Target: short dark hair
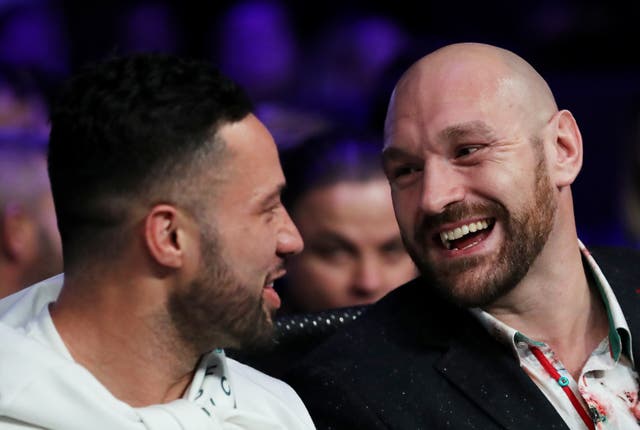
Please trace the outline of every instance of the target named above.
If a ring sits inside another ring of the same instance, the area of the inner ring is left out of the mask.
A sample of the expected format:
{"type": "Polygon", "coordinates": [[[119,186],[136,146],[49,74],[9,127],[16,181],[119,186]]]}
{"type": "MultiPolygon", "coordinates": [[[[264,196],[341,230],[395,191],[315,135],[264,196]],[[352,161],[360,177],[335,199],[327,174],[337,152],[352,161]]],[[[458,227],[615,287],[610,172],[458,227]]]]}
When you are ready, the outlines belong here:
{"type": "Polygon", "coordinates": [[[53,195],[64,252],[65,265],[95,249],[97,243],[107,247],[120,235],[114,229],[127,220],[133,204],[179,203],[185,190],[179,190],[181,184],[192,176],[203,156],[221,150],[224,144],[214,136],[221,125],[241,120],[253,110],[245,91],[205,61],[182,59],[171,55],[146,53],[113,58],[89,66],[67,82],[52,109],[48,162],[53,195]]]}
{"type": "Polygon", "coordinates": [[[283,171],[288,184],[282,195],[283,204],[292,212],[297,201],[311,190],[344,182],[365,182],[384,177],[381,161],[382,139],[366,132],[337,129],[311,137],[297,145],[281,151],[281,158],[283,171]]]}

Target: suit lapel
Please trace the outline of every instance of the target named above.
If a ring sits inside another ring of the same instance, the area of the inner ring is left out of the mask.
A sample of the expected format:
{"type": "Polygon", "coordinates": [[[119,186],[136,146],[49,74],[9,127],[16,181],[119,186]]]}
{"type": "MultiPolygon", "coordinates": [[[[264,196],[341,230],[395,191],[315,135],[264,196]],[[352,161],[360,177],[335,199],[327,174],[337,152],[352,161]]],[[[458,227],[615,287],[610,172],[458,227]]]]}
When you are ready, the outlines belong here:
{"type": "Polygon", "coordinates": [[[627,322],[632,336],[632,346],[635,368],[639,369],[640,363],[640,252],[619,248],[594,248],[591,252],[596,262],[602,271],[613,290],[627,322]]]}
{"type": "MultiPolygon", "coordinates": [[[[422,313],[420,318],[434,318],[433,324],[420,324],[419,327],[434,327],[433,331],[422,331],[422,341],[427,345],[446,349],[435,367],[448,381],[462,392],[480,409],[506,429],[567,429],[566,425],[545,396],[520,367],[512,352],[497,342],[466,312],[454,309],[448,303],[439,303],[432,312],[422,313]],[[457,328],[450,331],[440,323],[444,321],[456,321],[457,328]]],[[[632,336],[632,347],[637,370],[640,363],[640,277],[640,253],[616,250],[603,252],[599,250],[593,254],[615,292],[628,323],[632,336]]],[[[426,303],[423,299],[416,303],[426,303]]]]}
{"type": "Polygon", "coordinates": [[[470,331],[454,339],[440,361],[436,364],[436,368],[453,384],[457,387],[480,408],[506,429],[567,429],[566,425],[544,395],[519,366],[512,353],[494,340],[486,332],[479,330],[468,330],[470,331]]]}

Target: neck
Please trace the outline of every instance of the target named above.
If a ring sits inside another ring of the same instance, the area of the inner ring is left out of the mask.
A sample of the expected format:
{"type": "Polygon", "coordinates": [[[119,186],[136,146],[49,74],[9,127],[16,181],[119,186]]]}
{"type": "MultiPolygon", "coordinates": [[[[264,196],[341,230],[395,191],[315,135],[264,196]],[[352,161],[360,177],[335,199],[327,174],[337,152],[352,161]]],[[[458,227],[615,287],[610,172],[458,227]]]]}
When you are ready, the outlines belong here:
{"type": "Polygon", "coordinates": [[[511,293],[484,309],[501,321],[535,340],[544,342],[550,346],[566,368],[576,379],[589,356],[608,333],[608,321],[603,303],[595,286],[590,285],[582,263],[581,254],[575,239],[570,246],[564,245],[562,255],[551,255],[543,251],[533,264],[527,275],[511,293]]]}
{"type": "Polygon", "coordinates": [[[138,407],[167,402],[181,397],[190,382],[199,357],[197,353],[188,353],[191,349],[179,341],[165,311],[165,304],[156,296],[163,287],[144,279],[132,279],[122,282],[110,282],[103,279],[85,277],[77,278],[66,279],[58,301],[50,306],[51,315],[57,330],[74,359],[86,368],[117,398],[134,407],[138,407]]]}

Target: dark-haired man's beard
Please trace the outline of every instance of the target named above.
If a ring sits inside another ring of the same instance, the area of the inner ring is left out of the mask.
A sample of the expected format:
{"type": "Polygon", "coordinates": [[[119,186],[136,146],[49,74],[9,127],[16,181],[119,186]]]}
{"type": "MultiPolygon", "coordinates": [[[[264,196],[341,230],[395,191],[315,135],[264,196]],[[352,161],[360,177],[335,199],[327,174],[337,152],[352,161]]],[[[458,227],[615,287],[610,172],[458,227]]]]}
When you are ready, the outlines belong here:
{"type": "Polygon", "coordinates": [[[203,267],[200,268],[200,274],[186,290],[176,292],[169,298],[168,308],[172,322],[182,341],[193,348],[195,352],[201,354],[215,348],[252,349],[271,344],[273,324],[269,313],[263,303],[262,291],[253,291],[234,277],[232,269],[224,260],[213,233],[205,234],[201,236],[201,247],[203,267]]]}
{"type": "Polygon", "coordinates": [[[529,204],[516,210],[509,211],[504,205],[492,201],[481,204],[470,205],[462,202],[451,206],[442,214],[424,219],[413,240],[403,239],[410,255],[418,267],[429,288],[434,288],[451,301],[463,307],[483,307],[492,303],[512,290],[524,277],[544,246],[551,231],[557,206],[553,198],[553,191],[544,163],[540,162],[536,168],[533,196],[529,204]],[[433,264],[428,258],[427,247],[434,246],[432,238],[423,233],[430,227],[473,216],[478,214],[495,218],[497,223],[501,224],[504,232],[504,240],[498,252],[491,255],[462,257],[448,263],[433,264]]]}

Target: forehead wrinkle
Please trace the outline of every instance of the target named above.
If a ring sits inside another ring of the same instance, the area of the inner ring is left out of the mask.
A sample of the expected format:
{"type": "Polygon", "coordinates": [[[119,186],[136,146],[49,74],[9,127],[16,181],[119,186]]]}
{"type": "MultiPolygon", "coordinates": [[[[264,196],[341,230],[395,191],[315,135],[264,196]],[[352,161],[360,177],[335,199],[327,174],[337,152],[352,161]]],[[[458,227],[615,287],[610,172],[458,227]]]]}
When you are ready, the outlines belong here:
{"type": "Polygon", "coordinates": [[[458,141],[470,137],[478,137],[489,140],[495,140],[495,135],[492,128],[482,121],[471,121],[452,125],[447,127],[438,133],[438,138],[445,141],[458,141]]]}
{"type": "MultiPolygon", "coordinates": [[[[442,128],[451,124],[450,130],[436,131],[435,138],[448,142],[477,137],[471,133],[478,133],[478,137],[493,142],[508,136],[537,135],[558,109],[548,84],[530,64],[514,53],[500,48],[479,44],[455,44],[436,51],[422,58],[411,66],[401,77],[393,90],[385,120],[385,149],[395,146],[399,138],[406,143],[420,141],[425,144],[424,138],[419,138],[420,133],[424,134],[428,121],[433,115],[433,110],[442,108],[441,103],[448,103],[452,100],[467,104],[476,103],[476,113],[486,116],[485,127],[462,127],[456,123],[442,124],[442,128]],[[505,122],[496,117],[497,113],[512,116],[505,122]],[[493,123],[491,118],[496,118],[497,122],[493,123]]],[[[393,161],[399,154],[391,152],[384,155],[386,162],[393,161]]],[[[465,118],[457,117],[460,123],[465,125],[465,118]]],[[[480,119],[467,116],[467,120],[480,119]]]]}

